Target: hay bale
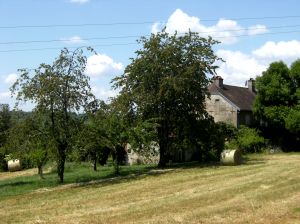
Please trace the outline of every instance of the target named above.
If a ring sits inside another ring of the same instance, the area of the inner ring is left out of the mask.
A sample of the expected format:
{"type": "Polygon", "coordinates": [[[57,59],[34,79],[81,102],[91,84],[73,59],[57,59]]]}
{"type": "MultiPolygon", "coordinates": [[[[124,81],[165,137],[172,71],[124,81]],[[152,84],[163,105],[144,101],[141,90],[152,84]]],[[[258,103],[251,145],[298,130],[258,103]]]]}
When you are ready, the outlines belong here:
{"type": "Polygon", "coordinates": [[[15,159],[13,160],[9,160],[8,163],[8,170],[11,172],[17,171],[21,170],[21,164],[19,159],[15,159]]]}
{"type": "Polygon", "coordinates": [[[224,150],[221,154],[221,163],[225,165],[238,165],[242,163],[242,155],[240,150],[224,150]]]}

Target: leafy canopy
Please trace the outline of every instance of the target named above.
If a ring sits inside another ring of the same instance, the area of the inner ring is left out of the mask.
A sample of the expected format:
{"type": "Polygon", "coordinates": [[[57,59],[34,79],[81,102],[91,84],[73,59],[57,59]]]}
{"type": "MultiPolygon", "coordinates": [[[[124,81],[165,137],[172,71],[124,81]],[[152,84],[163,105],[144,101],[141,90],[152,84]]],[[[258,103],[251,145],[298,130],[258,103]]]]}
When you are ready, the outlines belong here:
{"type": "Polygon", "coordinates": [[[271,64],[268,69],[264,72],[262,76],[257,78],[256,85],[258,92],[255,102],[254,107],[254,112],[260,117],[265,120],[271,125],[279,127],[285,127],[290,131],[296,133],[300,131],[300,128],[296,128],[300,125],[298,115],[299,117],[300,105],[300,94],[299,96],[300,88],[300,60],[297,60],[292,64],[290,69],[284,62],[275,62],[271,64]]]}
{"type": "Polygon", "coordinates": [[[299,137],[300,135],[300,59],[299,59],[292,63],[290,69],[283,61],[271,63],[269,67],[262,75],[256,79],[256,85],[258,92],[254,105],[254,111],[256,115],[268,124],[269,132],[274,133],[270,137],[280,141],[287,141],[288,146],[293,142],[299,145],[300,141],[299,137]]]}
{"type": "Polygon", "coordinates": [[[154,122],[158,125],[157,132],[157,138],[160,148],[160,165],[164,165],[164,156],[169,149],[172,141],[176,142],[180,138],[180,143],[190,135],[184,131],[186,130],[193,131],[187,127],[199,120],[209,118],[205,108],[205,98],[207,94],[207,87],[210,81],[207,75],[213,75],[216,69],[215,62],[220,59],[212,51],[212,46],[218,42],[210,38],[206,39],[193,32],[189,32],[184,35],[171,35],[163,31],[156,34],[152,34],[150,38],[143,37],[138,41],[142,45],[141,49],[136,51],[136,57],[131,59],[131,63],[127,66],[123,75],[114,79],[114,88],[121,88],[120,95],[121,102],[126,106],[124,111],[132,121],[149,121],[154,122]]]}
{"type": "MultiPolygon", "coordinates": [[[[21,101],[31,101],[35,106],[34,111],[48,118],[49,122],[48,130],[51,137],[51,141],[54,141],[56,146],[57,162],[58,166],[57,168],[60,182],[63,182],[64,165],[66,157],[67,150],[72,147],[73,136],[75,135],[77,130],[76,123],[76,113],[83,111],[89,110],[94,98],[89,85],[89,78],[85,73],[87,59],[82,48],[71,51],[65,48],[61,52],[58,58],[56,58],[52,64],[41,64],[38,68],[33,70],[25,69],[20,69],[20,77],[11,88],[12,93],[17,95],[17,103],[21,101]]],[[[90,47],[87,51],[93,51],[90,47]]]]}

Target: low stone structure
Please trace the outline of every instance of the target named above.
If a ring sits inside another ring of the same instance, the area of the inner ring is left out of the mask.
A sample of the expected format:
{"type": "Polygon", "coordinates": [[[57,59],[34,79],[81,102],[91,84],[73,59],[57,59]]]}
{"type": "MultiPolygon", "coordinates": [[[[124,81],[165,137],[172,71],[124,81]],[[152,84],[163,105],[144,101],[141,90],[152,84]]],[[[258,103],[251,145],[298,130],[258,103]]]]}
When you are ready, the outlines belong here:
{"type": "Polygon", "coordinates": [[[129,165],[138,164],[158,164],[159,160],[159,147],[157,143],[153,142],[150,145],[148,150],[143,151],[142,149],[138,150],[133,150],[130,144],[128,143],[126,144],[125,149],[127,153],[126,155],[126,159],[125,163],[129,165]]]}

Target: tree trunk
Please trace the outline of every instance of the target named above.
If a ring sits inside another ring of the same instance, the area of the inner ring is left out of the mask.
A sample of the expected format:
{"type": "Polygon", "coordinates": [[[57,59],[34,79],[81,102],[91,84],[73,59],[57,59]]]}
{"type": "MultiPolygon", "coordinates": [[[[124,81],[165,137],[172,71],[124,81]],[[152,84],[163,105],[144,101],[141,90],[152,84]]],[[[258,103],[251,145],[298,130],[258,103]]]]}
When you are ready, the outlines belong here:
{"type": "Polygon", "coordinates": [[[159,151],[160,155],[158,166],[159,167],[164,168],[166,165],[166,142],[165,144],[164,140],[160,140],[159,143],[159,147],[160,147],[159,151]]]}
{"type": "Polygon", "coordinates": [[[43,174],[43,170],[42,166],[38,166],[38,172],[40,179],[44,179],[43,174]]]}
{"type": "Polygon", "coordinates": [[[159,150],[160,156],[158,166],[159,167],[163,168],[166,167],[166,156],[168,152],[168,148],[169,132],[167,122],[168,124],[168,122],[164,120],[161,124],[161,126],[158,130],[158,135],[159,141],[158,141],[160,149],[159,150]]]}
{"type": "Polygon", "coordinates": [[[57,170],[58,175],[59,179],[59,182],[62,183],[64,182],[64,170],[66,155],[65,150],[66,152],[66,145],[64,144],[60,144],[59,146],[58,153],[57,170]]]}
{"type": "Polygon", "coordinates": [[[120,173],[120,171],[119,162],[116,158],[114,162],[114,167],[115,175],[119,175],[120,173]]]}
{"type": "Polygon", "coordinates": [[[97,171],[97,158],[94,159],[93,170],[96,171],[97,171]]]}

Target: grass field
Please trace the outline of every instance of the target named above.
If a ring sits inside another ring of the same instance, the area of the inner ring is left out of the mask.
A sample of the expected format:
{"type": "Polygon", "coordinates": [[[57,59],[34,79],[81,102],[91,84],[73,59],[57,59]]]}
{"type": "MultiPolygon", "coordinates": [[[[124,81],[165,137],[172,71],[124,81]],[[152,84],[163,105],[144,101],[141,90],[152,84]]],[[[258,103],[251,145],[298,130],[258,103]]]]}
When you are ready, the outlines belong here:
{"type": "MultiPolygon", "coordinates": [[[[129,168],[123,168],[123,177],[112,177],[109,168],[101,168],[99,172],[83,179],[82,175],[87,175],[85,170],[90,168],[82,168],[77,177],[72,171],[66,172],[66,179],[70,183],[60,186],[48,180],[53,184],[36,185],[37,177],[32,175],[32,171],[25,171],[25,173],[0,174],[0,191],[6,191],[0,193],[0,223],[279,223],[300,223],[300,154],[277,154],[273,155],[252,155],[246,163],[240,166],[189,166],[182,168],[171,168],[163,170],[151,169],[143,166],[139,173],[137,167],[129,168]],[[75,183],[88,180],[90,178],[93,182],[75,183]],[[31,183],[26,185],[26,179],[31,183]],[[27,185],[26,190],[20,190],[27,185]]],[[[50,173],[46,175],[46,179],[54,178],[54,174],[50,173]]]]}

